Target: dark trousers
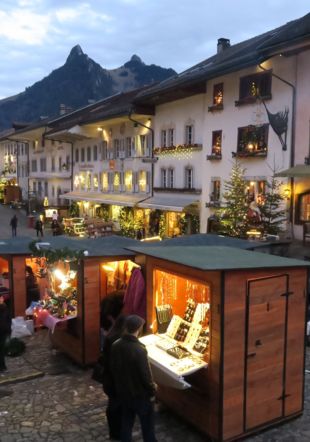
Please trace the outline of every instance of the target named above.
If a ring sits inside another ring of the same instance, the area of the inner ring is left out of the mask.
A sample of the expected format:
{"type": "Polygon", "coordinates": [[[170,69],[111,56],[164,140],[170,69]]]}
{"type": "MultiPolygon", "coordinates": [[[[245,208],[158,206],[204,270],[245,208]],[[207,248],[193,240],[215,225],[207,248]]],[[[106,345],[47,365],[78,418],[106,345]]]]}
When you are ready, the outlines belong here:
{"type": "Polygon", "coordinates": [[[43,236],[43,230],[41,229],[37,229],[37,237],[39,237],[39,233],[42,238],[43,236]]]}
{"type": "Polygon", "coordinates": [[[17,235],[17,228],[13,226],[12,227],[12,235],[13,237],[17,235]]]}
{"type": "Polygon", "coordinates": [[[113,396],[108,396],[108,404],[106,409],[106,413],[109,429],[109,435],[111,439],[121,440],[121,437],[122,412],[122,406],[120,401],[117,397],[113,396]]]}
{"type": "Polygon", "coordinates": [[[132,442],[132,431],[136,415],[138,416],[140,421],[142,432],[144,442],[156,442],[155,434],[154,421],[154,406],[150,399],[135,398],[137,399],[123,400],[122,403],[122,419],[121,442],[132,442]]]}
{"type": "Polygon", "coordinates": [[[5,346],[7,335],[1,333],[0,336],[0,370],[6,368],[5,361],[5,346]]]}

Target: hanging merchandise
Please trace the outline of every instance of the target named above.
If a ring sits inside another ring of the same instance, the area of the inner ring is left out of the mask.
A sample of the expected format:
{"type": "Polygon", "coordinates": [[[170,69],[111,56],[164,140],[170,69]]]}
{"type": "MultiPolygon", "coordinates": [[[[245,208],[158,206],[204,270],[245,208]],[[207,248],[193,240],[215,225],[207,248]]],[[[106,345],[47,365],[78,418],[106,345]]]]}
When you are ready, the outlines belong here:
{"type": "Polygon", "coordinates": [[[131,275],[125,294],[124,299],[124,313],[130,315],[135,314],[146,320],[146,290],[145,281],[142,272],[140,268],[134,268],[131,275]]]}

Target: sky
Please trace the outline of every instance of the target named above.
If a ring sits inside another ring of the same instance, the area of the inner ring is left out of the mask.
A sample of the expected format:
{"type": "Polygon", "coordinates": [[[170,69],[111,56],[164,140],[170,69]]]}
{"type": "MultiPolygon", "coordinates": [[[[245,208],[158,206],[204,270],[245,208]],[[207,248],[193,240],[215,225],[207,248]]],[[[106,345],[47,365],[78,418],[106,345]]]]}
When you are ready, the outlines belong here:
{"type": "Polygon", "coordinates": [[[0,98],[6,98],[22,91],[64,64],[72,48],[78,43],[86,54],[104,68],[111,69],[119,67],[128,61],[135,53],[147,64],[154,64],[173,69],[180,72],[214,54],[218,38],[229,38],[233,44],[275,28],[310,12],[310,0],[261,0],[257,2],[245,0],[43,0],[0,0],[0,98]]]}

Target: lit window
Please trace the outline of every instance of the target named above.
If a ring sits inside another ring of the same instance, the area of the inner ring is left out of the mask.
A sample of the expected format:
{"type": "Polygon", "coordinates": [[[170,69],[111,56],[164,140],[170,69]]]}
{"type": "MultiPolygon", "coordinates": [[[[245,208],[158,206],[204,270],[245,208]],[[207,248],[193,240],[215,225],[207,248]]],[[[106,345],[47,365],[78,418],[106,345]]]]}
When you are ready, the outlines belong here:
{"type": "Polygon", "coordinates": [[[266,124],[261,126],[257,126],[251,125],[252,126],[243,127],[238,129],[238,137],[237,154],[243,153],[250,155],[261,155],[267,153],[268,131],[269,126],[270,125],[266,124]]]}
{"type": "Polygon", "coordinates": [[[146,171],[140,171],[139,174],[139,182],[138,180],[139,188],[139,192],[146,192],[147,184],[147,175],[146,171]]]}
{"type": "Polygon", "coordinates": [[[253,74],[240,78],[239,101],[235,104],[242,104],[242,102],[251,102],[255,101],[258,96],[265,98],[271,98],[271,78],[272,80],[271,72],[265,72],[261,73],[257,73],[253,74]]]}
{"type": "Polygon", "coordinates": [[[127,192],[131,192],[133,189],[133,175],[132,171],[126,171],[125,174],[125,188],[127,192]]]}
{"type": "Polygon", "coordinates": [[[107,172],[103,172],[102,175],[102,189],[103,191],[107,191],[108,189],[108,183],[109,185],[108,178],[108,174],[107,172]]]}
{"type": "Polygon", "coordinates": [[[223,104],[223,83],[218,83],[220,84],[215,84],[213,88],[213,105],[216,106],[222,106],[223,104]]]}
{"type": "Polygon", "coordinates": [[[212,134],[212,154],[215,155],[221,155],[222,151],[222,131],[220,130],[218,131],[213,131],[212,134]]]}
{"type": "Polygon", "coordinates": [[[114,174],[113,183],[114,191],[119,191],[120,189],[120,174],[119,172],[115,172],[114,174]]]}

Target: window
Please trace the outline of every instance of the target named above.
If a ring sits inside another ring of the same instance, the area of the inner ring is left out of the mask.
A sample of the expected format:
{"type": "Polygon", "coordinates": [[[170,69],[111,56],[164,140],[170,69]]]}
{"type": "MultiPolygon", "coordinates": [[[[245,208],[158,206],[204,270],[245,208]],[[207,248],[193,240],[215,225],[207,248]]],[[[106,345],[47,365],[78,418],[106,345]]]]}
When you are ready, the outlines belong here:
{"type": "Polygon", "coordinates": [[[89,190],[87,191],[91,190],[91,176],[90,172],[87,172],[86,175],[86,190],[89,190]]]}
{"type": "Polygon", "coordinates": [[[103,191],[107,191],[108,189],[108,172],[103,172],[102,174],[101,181],[102,189],[103,191]]]}
{"type": "Polygon", "coordinates": [[[266,192],[266,188],[267,184],[266,185],[266,180],[250,180],[249,178],[247,185],[246,192],[247,200],[249,203],[254,200],[258,203],[262,204],[264,200],[266,192]]]}
{"type": "Polygon", "coordinates": [[[271,98],[271,72],[265,72],[253,74],[240,78],[239,101],[235,103],[237,105],[241,104],[245,102],[252,102],[256,100],[257,96],[261,96],[263,98],[271,98]]]}
{"type": "Polygon", "coordinates": [[[220,201],[220,194],[221,186],[221,182],[219,178],[212,178],[211,183],[211,189],[210,198],[210,202],[215,203],[220,201]]]}
{"type": "Polygon", "coordinates": [[[175,129],[172,128],[168,129],[168,146],[174,146],[174,130],[175,129]]]}
{"type": "Polygon", "coordinates": [[[252,156],[266,156],[267,154],[268,128],[268,124],[260,126],[256,126],[252,125],[251,126],[243,127],[238,129],[238,136],[237,155],[252,156]]]}
{"type": "Polygon", "coordinates": [[[33,182],[33,192],[36,193],[37,189],[37,187],[36,182],[33,182]]]}
{"type": "Polygon", "coordinates": [[[167,186],[167,170],[165,169],[161,169],[161,186],[162,188],[166,188],[167,186]]]}
{"type": "Polygon", "coordinates": [[[106,160],[107,158],[107,153],[108,145],[107,141],[103,141],[102,144],[101,156],[101,160],[106,160]]]}
{"type": "Polygon", "coordinates": [[[76,149],[75,152],[75,162],[79,162],[79,149],[76,149]]]}
{"type": "Polygon", "coordinates": [[[185,130],[185,144],[190,145],[194,144],[193,143],[193,135],[194,129],[193,125],[186,125],[185,130]]]}
{"type": "Polygon", "coordinates": [[[125,189],[127,192],[131,192],[133,189],[133,175],[132,171],[126,171],[125,174],[125,189]]]}
{"type": "Polygon", "coordinates": [[[120,177],[120,173],[118,172],[114,172],[113,183],[113,190],[116,191],[120,191],[120,184],[121,186],[120,177]]]}
{"type": "Polygon", "coordinates": [[[213,105],[216,106],[223,106],[223,83],[218,83],[213,86],[213,105]]]}
{"type": "Polygon", "coordinates": [[[216,155],[220,156],[222,152],[222,131],[220,130],[216,131],[213,131],[212,134],[212,155],[216,155]]]}
{"type": "Polygon", "coordinates": [[[174,188],[174,170],[173,168],[169,168],[168,171],[168,183],[167,187],[172,188],[174,188]]]}
{"type": "Polygon", "coordinates": [[[302,222],[306,222],[310,221],[310,193],[309,191],[307,192],[299,195],[298,198],[298,203],[297,207],[298,211],[298,221],[302,222]]]}
{"type": "Polygon", "coordinates": [[[145,156],[146,154],[146,135],[140,135],[140,140],[141,156],[145,156]]]}
{"type": "Polygon", "coordinates": [[[85,162],[85,148],[82,148],[81,151],[81,162],[85,162]]]}
{"type": "Polygon", "coordinates": [[[55,172],[55,157],[52,157],[51,160],[51,171],[54,172],[55,172]]]}
{"type": "Polygon", "coordinates": [[[186,167],[185,170],[185,188],[188,189],[192,189],[194,187],[193,184],[193,168],[191,167],[186,167]]]}
{"type": "Polygon", "coordinates": [[[54,199],[55,195],[55,188],[56,187],[52,186],[52,196],[54,199]]]}
{"type": "Polygon", "coordinates": [[[139,174],[139,178],[138,182],[139,188],[139,192],[146,192],[147,188],[147,172],[145,171],[140,171],[139,174]]]}
{"type": "Polygon", "coordinates": [[[98,150],[97,145],[94,145],[93,148],[93,161],[97,161],[98,157],[98,150]]]}
{"type": "Polygon", "coordinates": [[[62,157],[59,157],[58,160],[58,170],[61,171],[62,171],[62,157]]]}
{"type": "Polygon", "coordinates": [[[48,183],[46,180],[44,183],[44,196],[47,197],[48,197],[48,183]]]}
{"type": "Polygon", "coordinates": [[[114,139],[114,154],[115,158],[119,158],[120,156],[120,140],[118,139],[114,139]]]}
{"type": "Polygon", "coordinates": [[[98,174],[94,174],[93,177],[93,184],[94,190],[98,190],[99,183],[98,182],[98,174]]]}
{"type": "Polygon", "coordinates": [[[41,198],[42,194],[42,184],[40,180],[38,183],[38,194],[41,198]]]}
{"type": "Polygon", "coordinates": [[[67,155],[66,158],[66,170],[69,171],[70,169],[70,155],[67,155]]]}
{"type": "Polygon", "coordinates": [[[167,147],[167,132],[166,130],[162,130],[161,133],[161,147],[167,147]]]}
{"type": "Polygon", "coordinates": [[[33,172],[37,172],[37,160],[32,160],[31,163],[31,171],[33,172]]]}
{"type": "Polygon", "coordinates": [[[42,172],[46,172],[46,158],[40,158],[40,171],[42,172]]]}
{"type": "Polygon", "coordinates": [[[91,147],[88,146],[87,149],[87,162],[90,162],[91,160],[91,147]]]}
{"type": "Polygon", "coordinates": [[[126,140],[126,157],[130,158],[131,157],[133,156],[133,149],[134,151],[133,141],[131,137],[127,137],[126,140]]]}

